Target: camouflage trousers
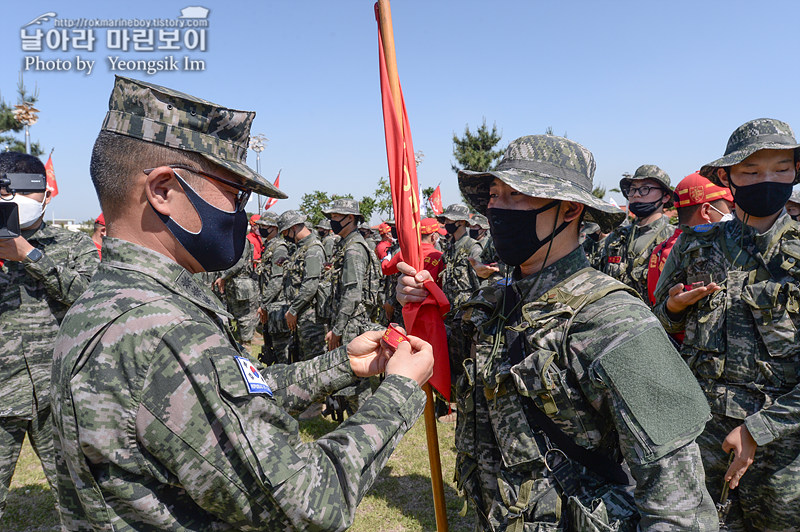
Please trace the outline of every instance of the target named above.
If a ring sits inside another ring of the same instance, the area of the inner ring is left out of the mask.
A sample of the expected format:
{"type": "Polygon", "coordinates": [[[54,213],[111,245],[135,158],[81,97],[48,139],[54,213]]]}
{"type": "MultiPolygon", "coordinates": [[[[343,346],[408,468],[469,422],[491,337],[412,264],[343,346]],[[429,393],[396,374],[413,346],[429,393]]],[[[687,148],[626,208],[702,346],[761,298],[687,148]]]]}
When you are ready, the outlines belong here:
{"type": "Polygon", "coordinates": [[[27,433],[32,446],[42,464],[47,480],[54,495],[56,491],[56,477],[53,442],[53,427],[50,406],[37,413],[36,417],[30,421],[18,418],[0,418],[0,517],[4,512],[9,488],[26,433],[27,433]]]}
{"type": "Polygon", "coordinates": [[[313,309],[308,309],[298,317],[296,341],[299,341],[300,360],[305,361],[320,355],[326,351],[325,340],[325,336],[326,332],[324,323],[317,321],[316,314],[313,309]]]}
{"type": "MultiPolygon", "coordinates": [[[[728,493],[733,503],[726,519],[727,531],[767,530],[778,532],[800,531],[800,434],[793,437],[781,439],[757,448],[753,463],[742,478],[738,487],[728,493]]],[[[708,422],[703,433],[696,440],[700,447],[706,475],[706,485],[715,503],[719,502],[728,465],[728,456],[721,448],[722,443],[731,430],[742,424],[742,420],[730,418],[722,415],[712,414],[712,420],[708,422]]]]}
{"type": "Polygon", "coordinates": [[[241,343],[249,342],[252,340],[258,320],[257,314],[258,304],[257,299],[249,299],[245,300],[229,300],[227,304],[229,312],[234,316],[235,324],[232,324],[232,331],[237,341],[241,343]]]}

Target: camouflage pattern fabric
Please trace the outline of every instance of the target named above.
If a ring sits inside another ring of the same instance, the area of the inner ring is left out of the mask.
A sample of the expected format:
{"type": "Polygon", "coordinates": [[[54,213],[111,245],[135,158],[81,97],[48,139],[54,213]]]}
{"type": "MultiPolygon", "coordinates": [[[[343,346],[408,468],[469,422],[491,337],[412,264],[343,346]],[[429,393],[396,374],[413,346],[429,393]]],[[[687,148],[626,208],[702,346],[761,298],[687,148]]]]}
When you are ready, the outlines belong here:
{"type": "Polygon", "coordinates": [[[53,370],[53,407],[59,498],[64,526],[68,530],[342,530],[351,525],[356,507],[402,436],[421,414],[425,396],[415,381],[395,375],[388,377],[362,410],[337,429],[313,442],[303,443],[290,412],[299,413],[311,403],[355,380],[344,347],[292,366],[275,365],[260,373],[269,388],[250,389],[245,378],[258,380],[257,372],[238,349],[222,323],[226,314],[208,291],[197,285],[186,270],[151,250],[118,239],[106,239],[100,268],[89,287],[66,316],[56,342],[53,370]]]}
{"type": "Polygon", "coordinates": [[[324,350],[325,324],[317,321],[314,303],[325,259],[324,250],[316,235],[312,233],[297,243],[297,249],[287,263],[285,269],[283,292],[283,296],[289,304],[288,311],[298,317],[297,332],[295,339],[299,344],[300,360],[307,360],[321,354],[324,350]]]}
{"type": "Polygon", "coordinates": [[[460,305],[469,299],[481,283],[468,259],[471,258],[480,261],[482,250],[479,244],[465,232],[457,241],[452,241],[448,244],[443,253],[443,259],[446,266],[441,278],[441,286],[451,305],[451,313],[455,312],[460,305]]]}
{"type": "Polygon", "coordinates": [[[334,256],[340,237],[334,234],[328,234],[322,239],[323,249],[324,247],[326,257],[330,259],[334,256]]]}
{"type": "Polygon", "coordinates": [[[796,530],[800,519],[800,374],[800,345],[798,333],[800,321],[800,225],[784,212],[767,232],[760,234],[737,219],[718,224],[707,224],[684,229],[667,259],[655,292],[657,303],[654,312],[669,333],[686,330],[681,352],[706,394],[714,417],[699,440],[709,472],[708,487],[715,500],[720,495],[724,470],[719,463],[728,459],[720,446],[730,429],[744,423],[758,445],[754,463],[739,482],[741,507],[731,514],[741,513],[744,524],[752,529],[796,530]],[[668,290],[677,283],[686,283],[705,275],[723,288],[696,303],[676,322],[665,311],[668,290]]]}
{"type": "Polygon", "coordinates": [[[648,302],[647,289],[647,274],[650,256],[657,245],[671,236],[675,230],[675,226],[669,223],[669,218],[663,216],[644,226],[640,226],[633,222],[618,228],[608,235],[602,242],[602,248],[599,254],[599,270],[635,289],[640,295],[643,301],[648,302]]]}
{"type": "Polygon", "coordinates": [[[717,515],[705,487],[699,450],[694,438],[701,432],[708,410],[702,393],[647,306],[626,291],[624,286],[591,268],[580,247],[538,274],[514,281],[504,302],[504,286],[484,287],[458,314],[460,325],[449,338],[457,405],[456,445],[458,452],[456,470],[457,486],[477,509],[477,530],[515,530],[636,530],[637,523],[641,530],[717,530],[717,515]],[[596,472],[563,458],[536,424],[532,426],[524,404],[542,410],[573,442],[618,464],[624,458],[637,482],[636,488],[611,483],[596,472]],[[611,379],[607,361],[625,350],[633,354],[622,381],[611,379]],[[654,408],[645,412],[629,400],[631,388],[639,386],[654,408]],[[661,375],[648,366],[653,359],[670,368],[676,379],[658,385],[661,375]],[[498,310],[506,304],[509,318],[496,345],[498,310]],[[658,432],[661,417],[679,420],[683,429],[658,432]],[[689,404],[699,405],[699,415],[684,409],[689,404]],[[636,354],[650,353],[637,361],[636,354]]]}
{"type": "Polygon", "coordinates": [[[243,254],[234,266],[222,273],[221,278],[225,280],[225,289],[224,294],[229,312],[233,315],[235,322],[234,335],[240,343],[250,342],[253,337],[258,319],[256,313],[259,303],[259,289],[252,258],[254,249],[252,243],[247,239],[243,254]]]}
{"type": "Polygon", "coordinates": [[[670,200],[664,206],[669,209],[674,203],[670,179],[667,173],[656,165],[645,164],[638,167],[633,176],[629,177],[624,177],[619,181],[620,189],[627,199],[628,190],[633,182],[637,180],[652,179],[658,182],[666,192],[670,193],[670,200]]]}
{"type": "MultiPolygon", "coordinates": [[[[269,313],[272,304],[277,302],[282,293],[284,267],[291,254],[290,246],[285,239],[277,235],[266,243],[259,266],[259,283],[261,295],[261,306],[262,310],[269,313]]],[[[263,358],[267,360],[274,360],[278,363],[285,364],[289,362],[288,348],[291,340],[291,335],[287,333],[281,334],[270,333],[267,323],[263,327],[265,338],[265,344],[262,350],[269,351],[263,353],[263,358]]]]}
{"type": "Polygon", "coordinates": [[[86,288],[99,262],[97,250],[90,238],[83,233],[75,233],[43,222],[36,230],[24,230],[21,235],[33,246],[44,253],[38,262],[29,264],[6,260],[0,270],[0,433],[2,453],[0,457],[0,516],[5,505],[5,498],[22,444],[22,438],[27,432],[42,462],[48,480],[54,487],[55,479],[52,454],[50,408],[50,379],[54,340],[61,322],[68,308],[86,288]]]}
{"type": "Polygon", "coordinates": [[[499,268],[499,272],[491,274],[488,278],[480,280],[481,287],[493,285],[505,277],[506,273],[507,267],[500,259],[496,251],[491,234],[487,233],[485,241],[482,246],[482,250],[480,258],[480,262],[487,264],[493,264],[499,268]]]}

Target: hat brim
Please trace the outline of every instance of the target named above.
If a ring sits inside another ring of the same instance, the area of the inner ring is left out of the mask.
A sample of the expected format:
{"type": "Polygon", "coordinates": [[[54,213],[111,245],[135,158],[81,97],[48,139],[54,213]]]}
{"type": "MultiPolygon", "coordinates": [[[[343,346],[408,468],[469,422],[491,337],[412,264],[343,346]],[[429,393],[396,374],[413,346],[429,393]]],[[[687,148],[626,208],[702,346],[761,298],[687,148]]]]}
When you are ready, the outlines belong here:
{"type": "MultiPolygon", "coordinates": [[[[756,144],[748,146],[724,156],[701,167],[699,174],[708,179],[717,186],[724,186],[719,179],[717,170],[721,168],[733,166],[742,162],[757,151],[768,149],[773,150],[798,150],[800,144],[791,144],[766,143],[762,144],[756,144]]],[[[794,184],[800,183],[800,174],[795,179],[794,184]]],[[[796,159],[798,154],[794,154],[796,159]]]]}
{"type": "Polygon", "coordinates": [[[435,217],[439,223],[445,223],[442,221],[446,219],[454,221],[465,221],[471,223],[471,219],[467,216],[463,216],[455,214],[443,214],[435,217]]]}
{"type": "Polygon", "coordinates": [[[350,210],[345,211],[334,208],[322,209],[323,214],[326,218],[330,218],[330,214],[338,214],[345,215],[352,214],[357,218],[361,218],[362,222],[364,220],[364,216],[360,212],[356,213],[350,210]]]}
{"type": "Polygon", "coordinates": [[[226,169],[245,180],[245,185],[258,194],[273,198],[282,199],[289,198],[286,194],[277,188],[272,184],[245,164],[223,159],[207,153],[199,152],[195,152],[199,155],[213,163],[226,169]]]}
{"type": "Polygon", "coordinates": [[[481,214],[486,215],[489,199],[489,188],[492,182],[496,178],[525,195],[533,197],[577,202],[583,204],[587,209],[586,220],[596,222],[604,232],[611,232],[625,220],[625,212],[578,187],[571,182],[550,176],[543,176],[535,172],[524,170],[507,170],[480,172],[461,170],[458,174],[459,187],[462,194],[472,207],[481,214]]]}

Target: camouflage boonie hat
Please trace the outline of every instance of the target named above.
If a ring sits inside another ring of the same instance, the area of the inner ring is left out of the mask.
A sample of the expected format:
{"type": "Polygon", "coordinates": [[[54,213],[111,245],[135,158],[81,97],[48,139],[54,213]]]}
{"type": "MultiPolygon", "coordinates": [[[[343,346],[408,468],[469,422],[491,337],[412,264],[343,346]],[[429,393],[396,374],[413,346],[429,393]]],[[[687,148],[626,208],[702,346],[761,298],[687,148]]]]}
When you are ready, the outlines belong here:
{"type": "MultiPolygon", "coordinates": [[[[718,168],[729,167],[739,163],[757,151],[764,149],[795,149],[795,159],[798,159],[798,150],[800,146],[797,142],[791,127],[787,124],[775,119],[762,118],[750,121],[738,127],[729,137],[724,156],[700,168],[700,174],[719,186],[724,186],[719,180],[717,173],[718,168]]],[[[794,183],[800,182],[800,175],[796,175],[794,183]]]]}
{"type": "Polygon", "coordinates": [[[670,207],[674,204],[670,178],[666,172],[655,165],[641,165],[637,169],[632,177],[625,177],[620,180],[619,185],[627,200],[627,190],[633,181],[637,180],[652,179],[660,183],[665,192],[669,193],[670,199],[665,205],[666,208],[670,207]]]}
{"type": "Polygon", "coordinates": [[[587,207],[587,219],[598,223],[606,232],[610,232],[624,220],[625,214],[622,210],[592,195],[592,181],[595,169],[595,162],[591,152],[576,142],[552,135],[534,135],[518,138],[510,144],[495,170],[486,172],[462,170],[458,173],[459,186],[463,195],[478,212],[485,215],[489,199],[489,187],[495,177],[518,191],[532,197],[579,202],[587,207]]]}
{"type": "Polygon", "coordinates": [[[449,205],[443,212],[442,214],[437,216],[437,220],[441,223],[444,223],[444,219],[448,219],[454,221],[464,221],[471,222],[469,208],[463,204],[458,203],[449,205]]]}
{"type": "Polygon", "coordinates": [[[157,85],[116,75],[115,82],[109,102],[109,110],[100,129],[185,151],[195,152],[212,163],[222,167],[244,179],[247,187],[259,194],[276,198],[288,198],[285,194],[249,167],[246,162],[251,124],[255,116],[254,112],[232,110],[208,101],[157,85]]]}
{"type": "Polygon", "coordinates": [[[339,214],[346,215],[351,214],[355,215],[357,219],[359,218],[363,221],[363,216],[360,211],[360,206],[358,201],[350,198],[340,198],[331,202],[329,206],[323,209],[323,213],[327,218],[331,214],[339,214]]]}
{"type": "Polygon", "coordinates": [[[327,218],[323,217],[316,225],[315,228],[319,229],[330,230],[331,230],[330,222],[327,218]]]}
{"type": "Polygon", "coordinates": [[[278,227],[278,216],[274,212],[266,211],[262,213],[260,219],[255,222],[256,225],[263,227],[278,227]]]}
{"type": "Polygon", "coordinates": [[[298,224],[304,224],[306,221],[306,216],[295,210],[287,210],[278,217],[278,231],[281,232],[285,231],[298,224]]]}
{"type": "Polygon", "coordinates": [[[489,229],[489,224],[488,220],[484,215],[480,214],[474,214],[470,221],[473,226],[477,226],[482,229],[489,229]]]}

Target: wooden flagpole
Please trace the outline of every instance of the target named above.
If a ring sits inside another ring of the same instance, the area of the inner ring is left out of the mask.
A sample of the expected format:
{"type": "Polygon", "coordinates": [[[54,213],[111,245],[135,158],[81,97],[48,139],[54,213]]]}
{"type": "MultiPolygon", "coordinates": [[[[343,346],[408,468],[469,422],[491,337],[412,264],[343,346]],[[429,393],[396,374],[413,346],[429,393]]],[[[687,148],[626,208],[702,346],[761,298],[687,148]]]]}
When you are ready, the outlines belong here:
{"type": "MultiPolygon", "coordinates": [[[[433,395],[430,384],[425,383],[424,390],[427,397],[424,413],[427,443],[431,474],[431,479],[435,514],[438,532],[448,532],[448,527],[438,440],[437,422],[435,414],[433,395]]],[[[391,12],[389,0],[378,0],[378,6],[380,22],[380,28],[387,71],[397,122],[402,129],[404,123],[401,102],[401,95],[395,50],[391,12]]]]}

